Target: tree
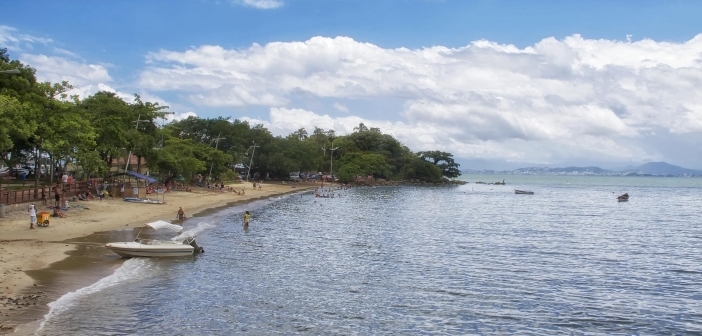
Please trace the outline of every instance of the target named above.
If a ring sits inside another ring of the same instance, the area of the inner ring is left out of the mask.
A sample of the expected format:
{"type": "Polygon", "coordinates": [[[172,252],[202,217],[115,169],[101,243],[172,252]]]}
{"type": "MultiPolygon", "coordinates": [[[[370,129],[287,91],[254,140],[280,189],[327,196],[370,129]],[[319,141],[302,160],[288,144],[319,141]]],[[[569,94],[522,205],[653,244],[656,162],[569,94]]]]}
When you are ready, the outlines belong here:
{"type": "Polygon", "coordinates": [[[191,139],[186,139],[170,138],[165,141],[165,146],[159,152],[157,166],[162,173],[168,172],[170,176],[176,176],[181,175],[190,180],[196,172],[205,170],[206,166],[205,162],[198,159],[195,155],[197,148],[191,139]]]}
{"type": "Polygon", "coordinates": [[[354,180],[356,176],[363,175],[361,168],[354,164],[348,164],[341,167],[336,174],[340,182],[345,183],[350,182],[354,180]]]}
{"type": "Polygon", "coordinates": [[[28,139],[35,131],[37,127],[36,119],[30,117],[32,107],[27,103],[23,103],[13,97],[0,94],[0,152],[3,153],[12,149],[15,142],[19,139],[28,139]]]}
{"type": "Polygon", "coordinates": [[[460,165],[455,162],[451,153],[444,152],[438,151],[424,151],[417,153],[418,157],[430,162],[439,167],[442,171],[442,175],[448,178],[456,178],[462,174],[458,168],[460,165]]]}
{"type": "Polygon", "coordinates": [[[369,130],[367,126],[363,123],[359,123],[360,124],[352,129],[356,132],[365,132],[369,130]]]}
{"type": "Polygon", "coordinates": [[[401,175],[406,179],[416,179],[427,182],[437,182],[441,181],[442,177],[442,173],[440,169],[435,165],[429,162],[419,158],[414,158],[411,162],[403,166],[401,170],[401,175]]]}
{"type": "Polygon", "coordinates": [[[292,134],[294,135],[301,141],[302,141],[308,138],[308,132],[304,129],[306,128],[301,128],[292,134]]]}

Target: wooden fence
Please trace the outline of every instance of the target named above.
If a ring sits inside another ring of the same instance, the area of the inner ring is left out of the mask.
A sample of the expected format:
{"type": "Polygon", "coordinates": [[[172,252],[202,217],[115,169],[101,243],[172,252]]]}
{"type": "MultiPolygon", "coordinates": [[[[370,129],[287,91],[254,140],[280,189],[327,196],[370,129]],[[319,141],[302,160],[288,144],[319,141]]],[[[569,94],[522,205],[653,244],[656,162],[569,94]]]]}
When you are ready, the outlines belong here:
{"type": "MultiPolygon", "coordinates": [[[[0,191],[0,204],[10,205],[31,202],[36,202],[34,203],[42,202],[42,188],[37,188],[32,187],[18,190],[6,190],[4,189],[0,191]]],[[[65,197],[71,197],[75,196],[80,192],[88,189],[88,181],[77,181],[70,184],[65,184],[65,197]]],[[[55,185],[45,187],[45,194],[49,204],[53,204],[55,192],[54,191],[55,185]]]]}

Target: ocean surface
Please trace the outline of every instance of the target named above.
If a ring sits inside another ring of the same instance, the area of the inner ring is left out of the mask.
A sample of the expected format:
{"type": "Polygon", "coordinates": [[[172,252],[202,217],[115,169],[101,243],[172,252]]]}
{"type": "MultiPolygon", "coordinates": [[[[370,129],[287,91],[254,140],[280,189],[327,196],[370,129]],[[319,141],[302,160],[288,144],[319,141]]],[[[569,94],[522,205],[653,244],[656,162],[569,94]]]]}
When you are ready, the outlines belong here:
{"type": "Polygon", "coordinates": [[[112,275],[54,301],[37,334],[42,335],[408,335],[702,335],[702,178],[529,176],[466,175],[467,185],[446,187],[424,186],[357,188],[341,191],[341,198],[319,199],[306,192],[219,211],[215,214],[189,220],[185,225],[207,252],[193,257],[169,259],[129,258],[112,275]],[[241,226],[244,209],[253,212],[249,231],[241,226]],[[617,203],[616,196],[627,191],[631,197],[630,202],[617,203]],[[477,181],[494,182],[506,179],[506,186],[473,184],[477,181]],[[534,191],[535,195],[515,195],[514,188],[534,191]]]}

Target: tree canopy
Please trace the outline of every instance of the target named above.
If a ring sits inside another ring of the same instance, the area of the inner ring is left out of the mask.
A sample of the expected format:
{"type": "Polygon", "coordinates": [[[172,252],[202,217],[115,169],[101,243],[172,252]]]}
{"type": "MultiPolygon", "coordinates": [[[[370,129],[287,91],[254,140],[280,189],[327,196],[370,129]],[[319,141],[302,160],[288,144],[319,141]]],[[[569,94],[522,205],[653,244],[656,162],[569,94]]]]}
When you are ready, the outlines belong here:
{"type": "Polygon", "coordinates": [[[72,86],[66,82],[58,83],[38,82],[33,68],[11,59],[5,49],[0,49],[0,70],[19,69],[19,75],[0,75],[0,159],[11,165],[41,158],[49,161],[55,170],[64,170],[68,164],[75,164],[86,176],[104,176],[110,171],[148,169],[152,175],[160,175],[165,178],[179,176],[188,179],[199,173],[217,179],[233,176],[237,167],[245,167],[255,177],[287,178],[291,172],[311,172],[336,173],[341,181],[348,182],[359,176],[370,176],[387,179],[416,179],[432,182],[459,176],[460,172],[450,153],[435,151],[414,153],[391,135],[382,133],[380,129],[359,124],[351,134],[339,135],[333,130],[300,128],[285,137],[275,136],[262,125],[253,125],[239,119],[190,117],[165,124],[168,107],[144,100],[138,95],[126,100],[113,92],[102,91],[85,97],[69,96],[72,86]],[[117,163],[126,162],[130,154],[137,159],[137,165],[123,164],[121,168],[117,163]]]}

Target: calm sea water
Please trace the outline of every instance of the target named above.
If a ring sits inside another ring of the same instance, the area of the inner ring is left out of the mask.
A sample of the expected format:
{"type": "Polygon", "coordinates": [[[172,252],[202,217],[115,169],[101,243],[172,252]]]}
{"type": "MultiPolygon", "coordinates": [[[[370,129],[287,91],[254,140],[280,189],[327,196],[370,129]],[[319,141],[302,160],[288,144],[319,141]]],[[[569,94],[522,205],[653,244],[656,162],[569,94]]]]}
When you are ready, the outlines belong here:
{"type": "Polygon", "coordinates": [[[229,210],[185,224],[196,232],[207,253],[193,257],[173,259],[129,259],[114,274],[93,285],[66,295],[53,304],[39,335],[219,335],[242,334],[360,335],[397,334],[428,335],[511,334],[534,335],[686,335],[702,334],[702,179],[667,178],[488,176],[467,175],[464,180],[492,182],[507,179],[507,186],[469,184],[455,187],[394,187],[360,188],[341,192],[342,198],[318,199],[305,193],[229,210]],[[245,232],[241,224],[243,210],[253,210],[251,229],[245,232]],[[615,196],[628,191],[631,201],[617,204],[615,196]],[[513,189],[534,190],[536,195],[515,195],[513,189]]]}

